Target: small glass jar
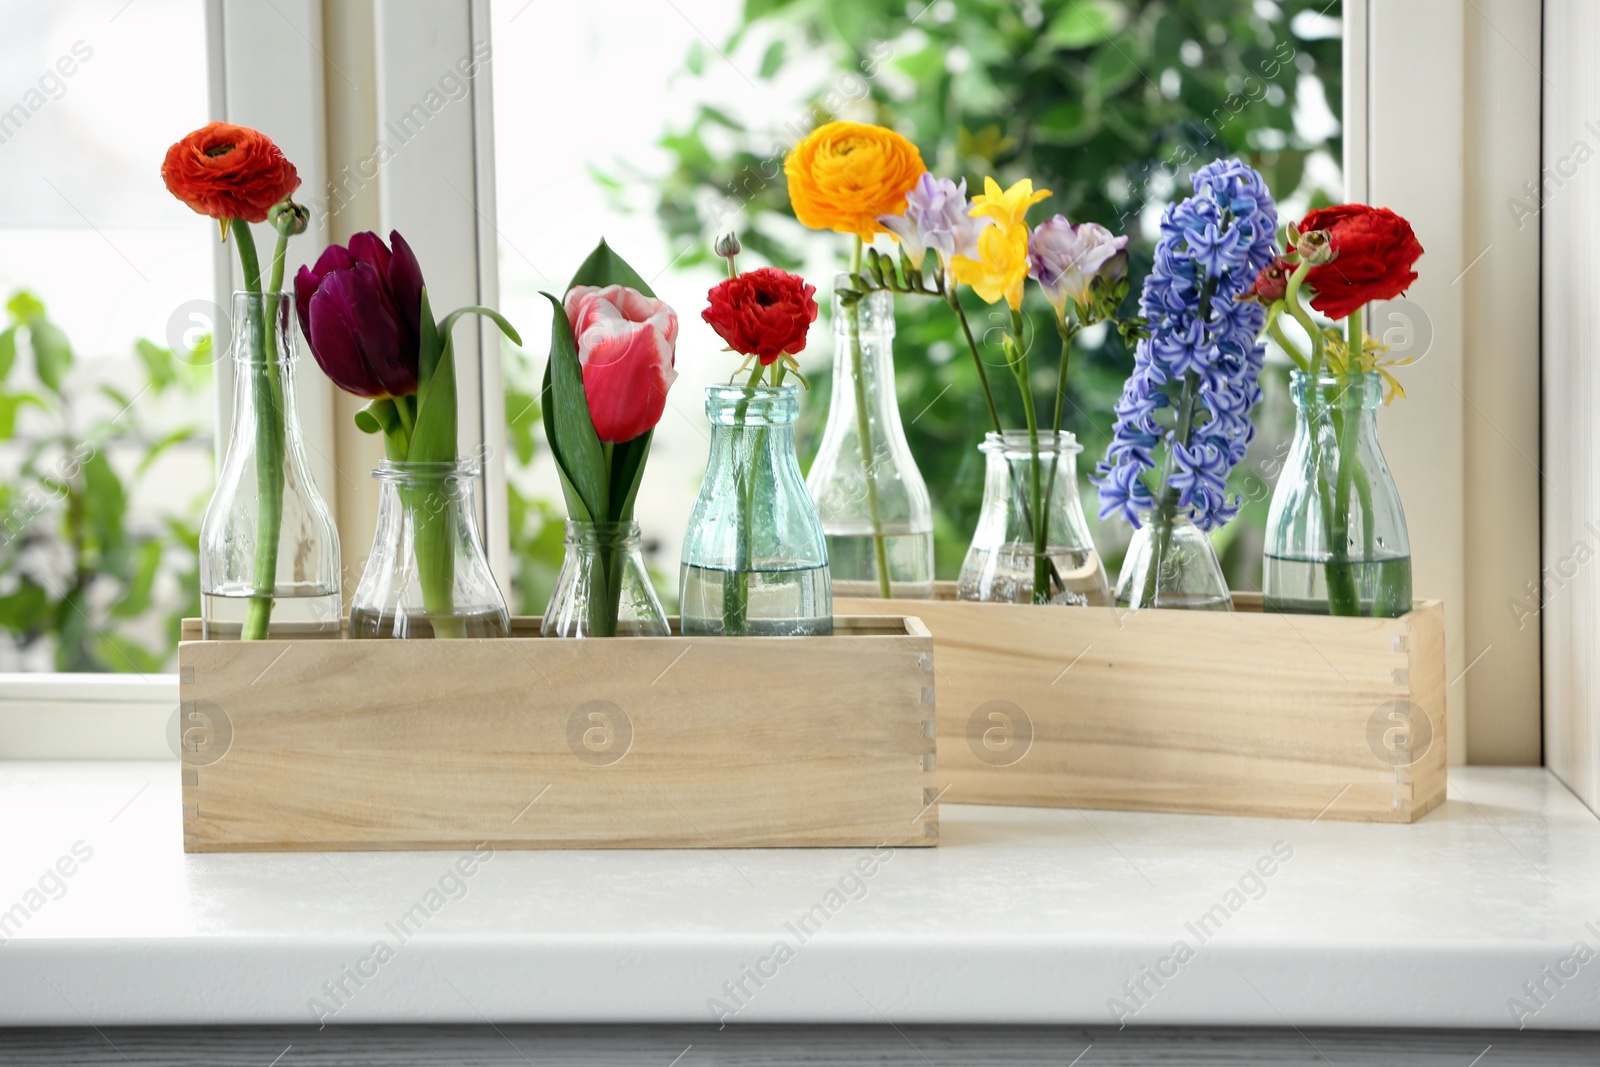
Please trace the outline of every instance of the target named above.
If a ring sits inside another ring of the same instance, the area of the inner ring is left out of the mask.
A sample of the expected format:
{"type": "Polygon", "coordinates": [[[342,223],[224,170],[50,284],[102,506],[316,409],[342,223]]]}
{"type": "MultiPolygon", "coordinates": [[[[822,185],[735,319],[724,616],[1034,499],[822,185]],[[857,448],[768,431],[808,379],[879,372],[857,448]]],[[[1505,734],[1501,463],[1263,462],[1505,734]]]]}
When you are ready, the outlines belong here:
{"type": "Polygon", "coordinates": [[[596,523],[571,520],[566,521],[563,560],[540,630],[544,637],[670,636],[670,626],[651,582],[642,556],[642,535],[638,522],[596,523]]]}
{"type": "Polygon", "coordinates": [[[310,470],[295,403],[294,372],[296,349],[292,293],[234,293],[229,354],[234,378],[231,433],[215,490],[202,519],[199,541],[202,634],[205,639],[339,637],[342,619],[340,550],[335,524],[310,470]]]}
{"type": "Polygon", "coordinates": [[[1384,388],[1376,371],[1357,377],[1322,376],[1314,387],[1305,372],[1291,371],[1291,391],[1296,413],[1295,434],[1271,501],[1264,545],[1264,605],[1271,612],[1397,617],[1412,609],[1410,543],[1403,508],[1377,437],[1376,412],[1384,388]]]}
{"type": "Polygon", "coordinates": [[[835,356],[828,419],[806,482],[827,537],[832,583],[840,595],[929,599],[933,595],[934,551],[932,510],[928,490],[907,443],[896,394],[892,344],[895,331],[891,293],[877,292],[848,303],[840,293],[852,285],[851,275],[840,273],[835,279],[833,322],[835,356]]]}
{"type": "Polygon", "coordinates": [[[817,512],[803,482],[795,452],[793,425],[799,407],[795,385],[776,387],[708,386],[706,411],[712,426],[710,454],[702,486],[691,514],[684,543],[680,584],[681,631],[684,635],[757,636],[824,636],[832,633],[832,596],[827,547],[817,512]]]}
{"type": "Polygon", "coordinates": [[[1174,504],[1164,509],[1159,507],[1146,513],[1131,541],[1119,577],[1115,593],[1115,606],[1129,609],[1154,608],[1233,611],[1231,595],[1210,538],[1185,515],[1179,515],[1174,504]]]}
{"type": "Polygon", "coordinates": [[[986,456],[985,489],[976,530],[958,581],[958,600],[1009,603],[1033,603],[1069,606],[1105,606],[1111,603],[1107,575],[1089,532],[1078,491],[1076,456],[1081,450],[1072,433],[1040,434],[1037,461],[1028,431],[988,432],[979,450],[986,456]],[[1035,490],[1042,505],[1043,529],[1034,530],[1035,490]]]}
{"type": "Polygon", "coordinates": [[[380,483],[379,511],[373,545],[352,603],[349,628],[351,638],[481,638],[510,636],[510,621],[505,601],[490,571],[476,520],[474,486],[481,473],[468,462],[409,463],[385,460],[372,474],[380,483]]]}

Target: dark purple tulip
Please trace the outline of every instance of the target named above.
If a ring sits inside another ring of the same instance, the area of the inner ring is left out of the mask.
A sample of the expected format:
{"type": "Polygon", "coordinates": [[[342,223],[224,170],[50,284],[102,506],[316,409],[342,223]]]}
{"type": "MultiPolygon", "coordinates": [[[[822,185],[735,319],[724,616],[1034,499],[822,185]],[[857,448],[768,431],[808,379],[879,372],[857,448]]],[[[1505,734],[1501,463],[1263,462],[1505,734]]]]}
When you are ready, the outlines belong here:
{"type": "Polygon", "coordinates": [[[355,395],[371,398],[412,395],[418,390],[421,301],[423,285],[419,264],[408,245],[397,231],[391,232],[392,252],[375,233],[365,232],[354,235],[347,246],[330,245],[312,267],[301,267],[295,278],[296,307],[300,323],[318,365],[338,387],[355,395]]]}

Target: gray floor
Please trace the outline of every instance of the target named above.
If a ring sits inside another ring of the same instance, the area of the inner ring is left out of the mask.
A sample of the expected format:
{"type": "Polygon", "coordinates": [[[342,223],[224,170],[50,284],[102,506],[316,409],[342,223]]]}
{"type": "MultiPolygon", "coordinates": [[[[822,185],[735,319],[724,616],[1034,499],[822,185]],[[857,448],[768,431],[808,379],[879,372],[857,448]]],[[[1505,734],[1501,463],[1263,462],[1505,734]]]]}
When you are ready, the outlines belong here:
{"type": "Polygon", "coordinates": [[[56,1029],[40,1028],[0,1030],[0,1063],[37,1066],[106,1064],[280,1067],[447,1064],[474,1067],[565,1064],[652,1067],[788,1065],[822,1067],[1021,1064],[1060,1067],[1134,1067],[1138,1065],[1382,1065],[1386,1067],[1479,1067],[1595,1065],[1600,1062],[1600,1034],[1535,1032],[1181,1029],[1149,1028],[1117,1030],[1056,1027],[866,1027],[735,1026],[722,1030],[676,1026],[506,1026],[261,1027],[56,1029]]]}

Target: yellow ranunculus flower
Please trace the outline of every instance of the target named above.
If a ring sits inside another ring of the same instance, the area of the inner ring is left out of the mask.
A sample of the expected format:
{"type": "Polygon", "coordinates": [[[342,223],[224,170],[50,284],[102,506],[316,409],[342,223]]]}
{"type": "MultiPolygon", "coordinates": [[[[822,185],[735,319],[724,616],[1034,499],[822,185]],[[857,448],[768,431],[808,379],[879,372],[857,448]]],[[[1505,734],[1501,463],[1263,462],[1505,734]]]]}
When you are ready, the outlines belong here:
{"type": "Polygon", "coordinates": [[[957,282],[968,285],[984,302],[992,304],[1004,299],[1013,310],[1020,310],[1023,298],[1024,284],[1029,272],[1028,247],[1029,230],[1021,222],[1007,226],[991,226],[982,231],[978,240],[979,260],[960,255],[952,257],[951,265],[957,282]]]}
{"type": "Polygon", "coordinates": [[[974,196],[969,214],[974,217],[991,217],[1003,228],[1023,223],[1029,207],[1051,196],[1051,190],[1034,191],[1031,179],[1022,179],[1003,192],[997,182],[991,177],[985,177],[984,193],[974,196]]]}
{"type": "Polygon", "coordinates": [[[880,216],[900,215],[906,208],[906,195],[926,169],[917,147],[902,135],[880,126],[836,120],[817,128],[795,146],[784,162],[791,202],[798,220],[809,228],[855,234],[867,242],[885,229],[877,221],[880,216]]]}

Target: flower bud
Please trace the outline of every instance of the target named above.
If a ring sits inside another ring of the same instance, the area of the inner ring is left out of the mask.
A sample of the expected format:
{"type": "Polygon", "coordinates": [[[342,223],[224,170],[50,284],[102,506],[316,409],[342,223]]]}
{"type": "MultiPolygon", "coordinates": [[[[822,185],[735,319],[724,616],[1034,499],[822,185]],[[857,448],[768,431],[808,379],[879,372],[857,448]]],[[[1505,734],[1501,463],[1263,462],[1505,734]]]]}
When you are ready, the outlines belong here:
{"type": "Polygon", "coordinates": [[[1238,302],[1252,302],[1267,306],[1285,297],[1288,279],[1294,267],[1281,256],[1275,256],[1273,260],[1260,272],[1249,290],[1236,295],[1234,299],[1238,302]]]}
{"type": "Polygon", "coordinates": [[[731,232],[717,237],[714,247],[715,254],[719,257],[731,259],[742,252],[742,247],[735,233],[731,232]]]}
{"type": "Polygon", "coordinates": [[[269,209],[268,215],[270,223],[279,234],[285,237],[295,236],[304,233],[309,225],[309,209],[286,198],[269,209]]]}
{"type": "Polygon", "coordinates": [[[1335,255],[1330,234],[1326,231],[1318,230],[1300,234],[1295,248],[1302,260],[1313,265],[1322,265],[1333,261],[1335,255]]]}

